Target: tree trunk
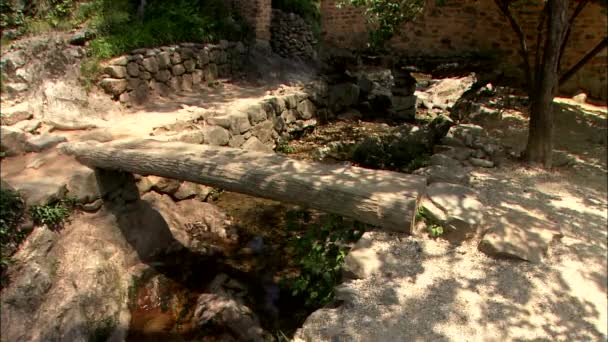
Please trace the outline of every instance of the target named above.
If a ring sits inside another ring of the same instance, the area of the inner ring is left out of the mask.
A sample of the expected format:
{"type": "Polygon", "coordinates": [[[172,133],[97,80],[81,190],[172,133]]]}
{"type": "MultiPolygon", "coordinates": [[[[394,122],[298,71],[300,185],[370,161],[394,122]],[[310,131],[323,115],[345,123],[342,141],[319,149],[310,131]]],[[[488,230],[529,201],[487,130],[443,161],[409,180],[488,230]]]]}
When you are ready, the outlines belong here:
{"type": "Polygon", "coordinates": [[[558,75],[557,70],[560,51],[568,26],[567,12],[568,8],[568,0],[548,0],[549,11],[547,35],[541,68],[538,79],[536,80],[531,94],[530,125],[528,140],[524,156],[526,160],[532,163],[542,163],[545,168],[551,168],[552,164],[553,134],[553,101],[558,83],[558,75]]]}
{"type": "Polygon", "coordinates": [[[418,196],[426,187],[425,177],[355,167],[298,161],[277,155],[229,148],[149,140],[129,140],[105,144],[90,142],[67,143],[60,146],[63,152],[74,156],[82,163],[91,167],[129,172],[144,175],[153,175],[198,183],[227,190],[304,206],[349,217],[365,223],[396,231],[409,232],[418,196]]]}

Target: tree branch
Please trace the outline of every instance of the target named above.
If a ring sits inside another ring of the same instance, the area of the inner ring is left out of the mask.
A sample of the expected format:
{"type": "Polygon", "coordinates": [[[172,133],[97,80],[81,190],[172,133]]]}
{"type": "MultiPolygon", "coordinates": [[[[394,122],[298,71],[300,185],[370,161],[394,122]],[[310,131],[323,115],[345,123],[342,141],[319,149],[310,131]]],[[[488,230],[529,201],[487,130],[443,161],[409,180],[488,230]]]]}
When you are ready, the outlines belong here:
{"type": "Polygon", "coordinates": [[[565,34],[565,37],[562,44],[560,48],[558,60],[558,70],[560,70],[562,58],[566,46],[570,36],[573,24],[578,15],[579,15],[590,0],[581,0],[578,4],[573,13],[569,21],[569,25],[567,30],[565,34]]]}
{"type": "Polygon", "coordinates": [[[509,1],[499,0],[494,0],[494,1],[504,16],[508,19],[511,26],[514,31],[519,38],[520,46],[520,55],[523,60],[523,65],[527,83],[528,83],[528,91],[529,95],[532,95],[534,89],[530,65],[528,58],[529,56],[529,52],[524,33],[519,25],[513,16],[509,8],[509,1]]]}
{"type": "Polygon", "coordinates": [[[562,75],[559,80],[560,85],[566,82],[579,70],[596,55],[604,48],[608,47],[608,37],[605,37],[602,41],[597,44],[595,48],[588,53],[578,62],[562,75]]]}

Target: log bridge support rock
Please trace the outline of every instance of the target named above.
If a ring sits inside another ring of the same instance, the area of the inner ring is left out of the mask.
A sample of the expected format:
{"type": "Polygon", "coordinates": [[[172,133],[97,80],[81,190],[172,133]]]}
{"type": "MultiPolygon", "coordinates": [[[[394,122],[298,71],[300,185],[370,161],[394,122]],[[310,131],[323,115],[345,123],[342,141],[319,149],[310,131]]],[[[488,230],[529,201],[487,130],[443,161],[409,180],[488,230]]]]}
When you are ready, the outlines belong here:
{"type": "Polygon", "coordinates": [[[373,170],[353,166],[333,165],[295,160],[274,154],[232,148],[140,139],[101,143],[89,141],[85,142],[65,143],[60,146],[62,152],[75,157],[78,161],[90,167],[146,175],[152,175],[197,183],[236,192],[303,206],[352,218],[359,221],[389,230],[409,233],[418,197],[425,189],[427,180],[423,177],[387,171],[373,170]]]}

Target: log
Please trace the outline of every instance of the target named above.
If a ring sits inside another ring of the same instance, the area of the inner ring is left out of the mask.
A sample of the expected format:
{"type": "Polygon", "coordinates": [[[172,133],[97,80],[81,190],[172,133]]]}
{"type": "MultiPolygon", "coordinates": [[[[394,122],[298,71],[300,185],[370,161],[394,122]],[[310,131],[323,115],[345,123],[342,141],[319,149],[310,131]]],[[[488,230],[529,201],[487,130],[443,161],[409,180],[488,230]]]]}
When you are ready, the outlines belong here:
{"type": "Polygon", "coordinates": [[[122,171],[143,175],[151,175],[193,182],[226,190],[303,206],[352,218],[361,222],[395,231],[409,232],[418,196],[426,187],[425,177],[380,170],[374,170],[351,166],[335,165],[295,160],[278,155],[232,148],[138,139],[107,143],[87,142],[65,143],[59,146],[62,152],[75,157],[80,162],[90,167],[122,171]]]}

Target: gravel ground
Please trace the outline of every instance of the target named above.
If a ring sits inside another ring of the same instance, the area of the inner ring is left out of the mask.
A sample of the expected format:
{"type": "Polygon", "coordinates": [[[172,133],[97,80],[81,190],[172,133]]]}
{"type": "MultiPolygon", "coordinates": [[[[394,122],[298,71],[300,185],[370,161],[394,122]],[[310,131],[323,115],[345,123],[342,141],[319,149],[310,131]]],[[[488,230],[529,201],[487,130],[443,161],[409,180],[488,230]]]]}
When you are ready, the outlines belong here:
{"type": "MultiPolygon", "coordinates": [[[[399,236],[381,232],[373,232],[373,247],[385,261],[380,271],[373,277],[346,282],[337,293],[343,304],[333,308],[325,308],[312,313],[294,340],[320,341],[607,341],[607,209],[606,146],[589,140],[597,131],[606,132],[606,109],[581,111],[577,106],[564,105],[556,123],[556,149],[576,160],[573,166],[561,167],[549,172],[509,161],[494,169],[477,169],[472,174],[472,187],[481,192],[486,202],[488,225],[507,212],[516,212],[524,220],[542,220],[560,228],[565,237],[551,245],[548,255],[538,264],[509,260],[495,260],[476,250],[480,236],[457,245],[441,239],[399,236]]],[[[502,138],[504,144],[517,151],[525,141],[525,118],[519,113],[506,114],[514,124],[501,130],[488,128],[491,133],[502,138]]]]}

